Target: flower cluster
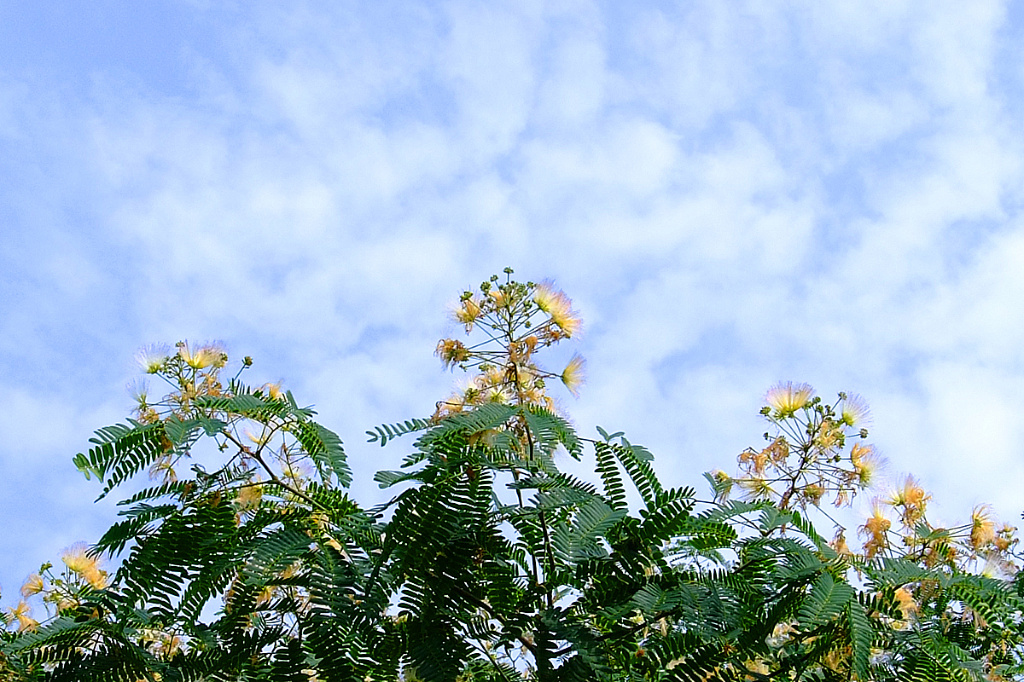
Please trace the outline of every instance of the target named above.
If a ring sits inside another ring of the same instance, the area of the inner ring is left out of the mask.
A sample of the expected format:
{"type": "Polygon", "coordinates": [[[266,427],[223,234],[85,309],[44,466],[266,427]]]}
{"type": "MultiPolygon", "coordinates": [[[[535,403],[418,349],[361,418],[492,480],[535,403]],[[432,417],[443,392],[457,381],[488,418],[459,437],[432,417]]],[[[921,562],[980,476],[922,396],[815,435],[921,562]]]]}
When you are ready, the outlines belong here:
{"type": "Polygon", "coordinates": [[[506,268],[506,281],[501,283],[496,275],[481,284],[478,292],[464,291],[453,313],[454,320],[463,324],[467,335],[478,329],[484,339],[468,345],[458,339],[446,338],[438,342],[436,354],[447,368],[457,367],[476,373],[463,387],[438,404],[434,419],[441,419],[474,406],[489,403],[537,405],[554,410],[554,401],[546,392],[548,380],[558,379],[575,397],[583,380],[585,363],[582,357],[575,354],[560,373],[543,370],[535,361],[536,352],[578,334],[582,323],[569,298],[550,283],[516,282],[511,279],[512,269],[506,268]]]}
{"type": "Polygon", "coordinates": [[[834,404],[825,404],[809,385],[784,382],[772,387],[765,396],[765,404],[761,412],[772,424],[772,432],[764,434],[769,444],[761,450],[747,449],[738,456],[741,473],[733,478],[719,472],[716,484],[719,497],[724,499],[734,485],[743,490],[746,498],[776,501],[781,508],[819,506],[827,495],[835,506],[848,505],[858,492],[870,486],[875,477],[879,462],[873,448],[862,441],[868,435],[864,426],[868,418],[867,406],[860,397],[841,394],[834,404]],[[847,449],[847,443],[854,438],[860,439],[847,449]]]}
{"type": "Polygon", "coordinates": [[[927,508],[931,497],[912,475],[908,475],[886,495],[875,499],[871,514],[858,531],[864,539],[864,554],[868,559],[877,556],[907,556],[921,561],[928,566],[948,566],[966,569],[973,564],[981,563],[983,572],[1013,574],[1016,570],[1010,559],[1010,554],[1017,542],[1015,526],[998,523],[988,505],[975,506],[967,523],[949,527],[936,526],[927,519],[927,508]],[[890,510],[899,523],[895,527],[889,516],[890,510]]]}
{"type": "MultiPolygon", "coordinates": [[[[806,383],[782,382],[768,390],[762,412],[773,428],[764,435],[769,444],[761,450],[749,449],[738,455],[740,473],[734,477],[718,471],[711,477],[719,499],[723,501],[735,486],[749,499],[771,500],[783,509],[817,507],[827,498],[836,506],[849,505],[857,494],[875,485],[880,461],[873,447],[866,442],[869,410],[865,401],[858,396],[841,393],[833,404],[824,403],[806,383]]],[[[918,560],[929,566],[947,565],[967,568],[969,564],[982,563],[987,571],[1008,573],[1015,571],[1008,558],[1017,541],[1014,527],[996,522],[988,505],[976,506],[968,523],[947,528],[933,525],[926,517],[931,496],[913,476],[907,475],[890,491],[873,499],[871,512],[859,528],[863,557],[900,556],[918,560]]],[[[839,524],[831,546],[842,554],[852,554],[843,529],[839,524]]]]}
{"type": "Polygon", "coordinates": [[[28,577],[20,589],[21,599],[16,606],[8,609],[9,623],[14,625],[19,632],[32,631],[38,628],[40,622],[33,617],[31,602],[38,594],[49,611],[57,615],[77,608],[89,593],[106,588],[109,584],[108,572],[102,569],[99,558],[82,543],[76,543],[62,553],[63,571],[59,573],[54,572],[52,564],[46,563],[35,573],[28,577]]]}
{"type": "Polygon", "coordinates": [[[174,352],[164,345],[147,346],[137,353],[136,359],[141,369],[148,375],[153,375],[168,383],[173,390],[159,402],[150,401],[150,384],[144,379],[135,380],[128,387],[137,404],[135,412],[139,420],[144,423],[153,423],[172,414],[185,419],[192,411],[192,402],[200,395],[219,396],[224,394],[219,372],[227,365],[228,356],[222,344],[218,342],[198,344],[181,341],[176,344],[174,352]]]}
{"type": "MultiPolygon", "coordinates": [[[[133,414],[140,423],[147,424],[170,420],[186,421],[198,417],[213,417],[227,424],[217,439],[222,451],[232,447],[238,451],[237,462],[255,472],[261,464],[275,464],[279,474],[276,478],[300,489],[307,482],[302,453],[288,445],[283,437],[287,430],[283,423],[272,424],[262,423],[202,406],[202,399],[227,398],[243,393],[274,401],[285,400],[285,395],[279,384],[267,383],[253,390],[239,381],[240,373],[252,365],[252,359],[246,356],[234,377],[225,380],[221,375],[230,358],[221,342],[197,343],[181,340],[172,348],[162,345],[149,346],[139,351],[136,357],[139,366],[147,376],[162,380],[171,389],[158,398],[151,397],[150,388],[145,378],[129,383],[129,391],[136,402],[133,414]],[[281,436],[279,447],[271,447],[272,436],[281,436]]],[[[182,458],[189,458],[188,448],[169,449],[150,466],[150,477],[165,482],[177,481],[177,468],[182,458]]],[[[253,508],[254,489],[244,486],[237,493],[242,500],[236,504],[240,513],[253,508]]],[[[253,485],[260,479],[253,473],[253,485]]]]}

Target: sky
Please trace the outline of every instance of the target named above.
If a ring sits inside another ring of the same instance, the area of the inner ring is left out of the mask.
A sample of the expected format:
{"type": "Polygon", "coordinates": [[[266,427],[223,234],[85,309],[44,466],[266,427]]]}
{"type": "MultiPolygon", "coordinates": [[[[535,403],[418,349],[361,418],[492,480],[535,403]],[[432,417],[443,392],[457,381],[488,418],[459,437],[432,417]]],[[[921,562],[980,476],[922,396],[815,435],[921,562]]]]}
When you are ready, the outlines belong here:
{"type": "Polygon", "coordinates": [[[565,392],[558,402],[585,436],[599,425],[649,447],[667,484],[703,486],[702,471],[734,470],[737,453],[762,442],[765,391],[779,381],[809,382],[828,400],[841,390],[859,394],[872,406],[871,441],[889,464],[879,488],[910,471],[931,491],[936,521],[959,523],[982,501],[1016,525],[1024,506],[1024,65],[1024,4],[1005,1],[590,2],[585,0],[289,3],[176,0],[30,3],[0,0],[0,586],[8,606],[25,577],[75,541],[94,541],[116,518],[116,507],[70,463],[96,428],[124,420],[133,404],[124,387],[139,373],[132,356],[146,344],[220,339],[235,359],[251,355],[251,381],[280,381],[343,438],[356,475],[354,496],[369,503],[384,499],[371,474],[397,465],[411,444],[369,445],[364,432],[377,424],[428,415],[456,380],[432,354],[438,339],[460,331],[447,312],[461,291],[510,266],[521,280],[552,280],[572,298],[586,325],[579,341],[550,359],[554,370],[576,349],[588,359],[588,381],[577,400],[565,392]]]}

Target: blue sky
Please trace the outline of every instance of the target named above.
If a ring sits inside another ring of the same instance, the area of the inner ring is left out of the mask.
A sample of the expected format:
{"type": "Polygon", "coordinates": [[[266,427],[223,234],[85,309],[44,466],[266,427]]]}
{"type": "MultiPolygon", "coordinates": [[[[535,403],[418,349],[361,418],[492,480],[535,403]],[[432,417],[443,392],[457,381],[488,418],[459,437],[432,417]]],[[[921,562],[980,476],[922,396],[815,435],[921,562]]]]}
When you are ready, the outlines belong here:
{"type": "Polygon", "coordinates": [[[671,483],[701,485],[701,471],[733,468],[737,452],[760,441],[759,405],[766,389],[779,380],[810,381],[825,397],[842,390],[860,393],[873,407],[872,439],[889,463],[890,477],[912,470],[935,495],[937,520],[962,520],[977,502],[991,501],[1002,519],[1015,523],[1024,509],[1024,313],[1024,9],[1010,2],[588,2],[584,1],[304,3],[165,1],[32,4],[0,0],[0,396],[0,582],[8,602],[25,576],[76,540],[96,539],[115,512],[70,465],[93,430],[127,415],[133,353],[146,343],[220,338],[235,356],[255,356],[254,380],[281,380],[343,437],[358,474],[357,496],[376,500],[372,471],[393,466],[405,453],[401,444],[382,452],[362,442],[372,425],[428,414],[453,381],[431,354],[438,338],[457,330],[444,313],[460,291],[509,265],[524,279],[552,278],[573,297],[587,324],[577,347],[589,360],[589,381],[579,399],[560,399],[581,430],[621,429],[656,452],[658,468],[671,483]]]}

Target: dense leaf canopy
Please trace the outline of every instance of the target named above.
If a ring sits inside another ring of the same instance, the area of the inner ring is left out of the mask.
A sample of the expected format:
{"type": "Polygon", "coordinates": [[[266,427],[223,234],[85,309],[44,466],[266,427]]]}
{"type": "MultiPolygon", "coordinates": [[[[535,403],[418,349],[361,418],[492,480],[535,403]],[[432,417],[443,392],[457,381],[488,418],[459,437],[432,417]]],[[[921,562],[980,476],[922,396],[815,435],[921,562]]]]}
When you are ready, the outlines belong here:
{"type": "Polygon", "coordinates": [[[440,402],[433,417],[380,426],[368,433],[372,442],[415,439],[400,467],[376,474],[378,484],[395,492],[387,504],[366,509],[345,492],[352,479],[340,439],[277,385],[249,386],[240,377],[222,378],[229,358],[216,346],[152,349],[141,358],[145,369],[172,387],[159,401],[142,392],[132,420],[98,430],[90,449],[74,458],[79,470],[101,482],[103,496],[150,472],[157,484],[129,493],[119,520],[93,546],[70,549],[60,570],[47,563],[22,589],[23,601],[3,616],[0,680],[157,681],[514,680],[982,680],[1022,679],[1024,591],[1017,577],[1012,528],[997,528],[982,508],[961,528],[935,528],[926,520],[927,494],[910,478],[863,525],[864,551],[852,553],[842,532],[826,540],[809,520],[825,498],[843,505],[870,483],[873,459],[861,425],[865,405],[853,396],[826,405],[805,385],[782,384],[769,391],[764,414],[771,427],[766,448],[740,454],[738,474],[709,473],[713,500],[699,500],[693,488],[668,489],[658,480],[650,451],[604,429],[584,438],[554,408],[545,384],[559,380],[575,392],[583,364],[577,356],[558,374],[537,365],[538,351],[574,335],[580,324],[566,296],[549,285],[493,279],[463,296],[455,317],[485,339],[471,345],[449,338],[437,345],[442,361],[477,373],[467,388],[440,402]],[[593,479],[574,478],[557,465],[566,456],[593,462],[593,479]],[[41,601],[49,615],[37,621],[29,609],[41,601]],[[118,560],[111,575],[100,562],[118,560]]]}

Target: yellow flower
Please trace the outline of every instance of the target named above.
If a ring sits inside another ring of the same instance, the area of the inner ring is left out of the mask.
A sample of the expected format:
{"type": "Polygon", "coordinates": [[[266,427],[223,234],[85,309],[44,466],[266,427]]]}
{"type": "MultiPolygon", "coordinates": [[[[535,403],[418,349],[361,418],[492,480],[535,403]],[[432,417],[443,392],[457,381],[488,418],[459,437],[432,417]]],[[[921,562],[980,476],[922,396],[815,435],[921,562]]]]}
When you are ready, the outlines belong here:
{"type": "Polygon", "coordinates": [[[487,293],[494,303],[494,308],[501,308],[506,306],[508,302],[508,298],[501,289],[492,289],[487,293]]]}
{"type": "Polygon", "coordinates": [[[480,304],[474,296],[463,300],[460,305],[454,311],[454,316],[456,320],[464,324],[467,333],[471,331],[474,324],[481,314],[481,308],[480,304]]]}
{"type": "MultiPolygon", "coordinates": [[[[470,401],[464,393],[456,392],[446,399],[436,403],[436,408],[433,419],[439,420],[463,411],[464,407],[470,401]]],[[[475,392],[477,389],[470,389],[475,392]]]]}
{"type": "Polygon", "coordinates": [[[305,480],[310,477],[310,473],[303,462],[286,462],[281,467],[282,473],[292,484],[300,488],[305,487],[305,480]]]}
{"type": "Polygon", "coordinates": [[[716,469],[711,472],[712,477],[714,478],[716,495],[715,500],[718,502],[723,502],[727,499],[732,487],[734,480],[726,472],[716,469]]]}
{"type": "Polygon", "coordinates": [[[865,400],[859,395],[853,394],[845,397],[842,402],[840,408],[840,417],[842,422],[848,426],[862,425],[868,421],[870,417],[870,410],[865,400]]]}
{"type": "Polygon", "coordinates": [[[867,457],[871,455],[873,448],[868,445],[864,445],[860,443],[856,443],[851,449],[850,456],[851,462],[855,468],[856,467],[860,466],[863,460],[867,457]]]}
{"type": "Polygon", "coordinates": [[[484,402],[498,404],[507,404],[512,401],[512,397],[504,388],[498,387],[491,387],[482,393],[484,402]]]}
{"type": "Polygon", "coordinates": [[[39,574],[32,574],[22,586],[20,591],[23,597],[27,598],[33,595],[41,593],[45,588],[44,582],[42,578],[39,574]]]}
{"type": "Polygon", "coordinates": [[[814,395],[814,389],[806,383],[798,384],[789,381],[778,383],[767,392],[765,399],[769,406],[773,408],[780,417],[792,416],[796,411],[808,405],[814,395]]]}
{"type": "Polygon", "coordinates": [[[554,290],[550,282],[543,282],[537,286],[534,292],[534,300],[539,308],[550,316],[552,322],[564,332],[566,336],[570,337],[578,332],[581,325],[581,321],[577,314],[571,309],[571,301],[563,292],[554,290]]]}
{"type": "Polygon", "coordinates": [[[273,434],[264,427],[260,434],[256,435],[247,429],[245,429],[245,434],[247,438],[259,448],[265,446],[273,434]]]}
{"type": "Polygon", "coordinates": [[[236,507],[241,511],[245,511],[253,509],[259,506],[262,498],[262,485],[247,485],[239,489],[237,497],[235,501],[236,507]]]}
{"type": "Polygon", "coordinates": [[[579,387],[583,383],[584,377],[585,359],[581,356],[575,353],[570,361],[560,375],[561,380],[566,387],[575,397],[579,398],[579,387]]]}
{"type": "Polygon", "coordinates": [[[47,600],[53,602],[56,606],[57,612],[58,614],[68,610],[74,609],[78,607],[80,603],[77,599],[58,592],[51,592],[48,596],[47,600]]]}
{"type": "Polygon", "coordinates": [[[762,661],[756,661],[749,658],[744,664],[748,672],[756,673],[760,676],[767,675],[770,671],[766,664],[762,661]]]}
{"type": "Polygon", "coordinates": [[[533,386],[520,393],[520,399],[523,403],[531,405],[538,405],[547,406],[548,402],[548,399],[543,390],[537,386],[533,386]]]}
{"type": "Polygon", "coordinates": [[[38,628],[39,623],[29,615],[31,610],[29,605],[24,601],[20,601],[17,607],[9,609],[10,616],[18,621],[18,632],[32,631],[38,628]]]}
{"type": "Polygon", "coordinates": [[[862,536],[867,538],[864,545],[865,554],[869,559],[875,556],[879,550],[886,548],[888,544],[887,532],[891,526],[890,520],[886,518],[880,506],[876,502],[873,506],[872,513],[858,531],[862,536]]]}
{"type": "Polygon", "coordinates": [[[902,586],[895,591],[894,596],[897,602],[898,607],[901,612],[903,619],[907,619],[918,611],[918,606],[910,592],[902,586]]]}
{"type": "Polygon", "coordinates": [[[904,525],[910,528],[915,526],[924,516],[928,502],[931,498],[911,475],[907,475],[901,487],[893,492],[887,502],[894,507],[902,507],[901,515],[904,525]]]}
{"type": "Polygon", "coordinates": [[[280,400],[284,398],[284,393],[281,389],[281,382],[275,383],[267,383],[262,386],[262,389],[270,400],[280,400]]]}
{"type": "Polygon", "coordinates": [[[997,533],[993,543],[998,551],[1003,552],[1009,549],[1012,545],[1017,543],[1017,540],[1013,537],[1017,529],[1009,524],[1004,524],[1000,530],[997,533]]]}
{"type": "Polygon", "coordinates": [[[847,663],[852,655],[852,647],[848,646],[842,646],[844,647],[834,648],[827,653],[823,661],[828,668],[833,671],[838,672],[847,667],[847,663]]]}
{"type": "Polygon", "coordinates": [[[814,505],[818,505],[825,492],[824,486],[812,483],[804,487],[801,492],[804,499],[814,505]]]}
{"type": "Polygon", "coordinates": [[[857,482],[860,487],[868,487],[874,478],[878,468],[878,461],[872,446],[856,443],[851,449],[850,455],[851,463],[857,476],[857,482]]]}
{"type": "Polygon", "coordinates": [[[774,627],[772,633],[766,639],[766,643],[773,647],[777,647],[792,639],[792,635],[798,632],[797,628],[790,623],[786,622],[781,622],[774,627]]]}
{"type": "Polygon", "coordinates": [[[90,556],[84,543],[77,543],[66,550],[62,555],[62,560],[70,570],[84,579],[95,589],[104,589],[107,585],[107,573],[100,569],[98,560],[94,557],[90,556]]]}
{"type": "Polygon", "coordinates": [[[255,605],[258,607],[271,601],[276,591],[275,586],[265,586],[257,595],[255,605]]]}
{"type": "Polygon", "coordinates": [[[767,500],[775,495],[775,491],[765,479],[760,477],[751,477],[747,478],[738,478],[733,481],[746,491],[746,498],[756,500],[767,500]]]}
{"type": "Polygon", "coordinates": [[[190,348],[187,341],[178,343],[178,354],[187,365],[195,369],[203,369],[209,367],[223,367],[227,361],[227,356],[221,344],[217,342],[206,344],[194,349],[190,348]]]}
{"type": "Polygon", "coordinates": [[[975,551],[996,540],[996,532],[995,523],[992,517],[991,508],[987,505],[979,505],[974,508],[971,516],[972,524],[970,536],[971,545],[975,551]]]}

